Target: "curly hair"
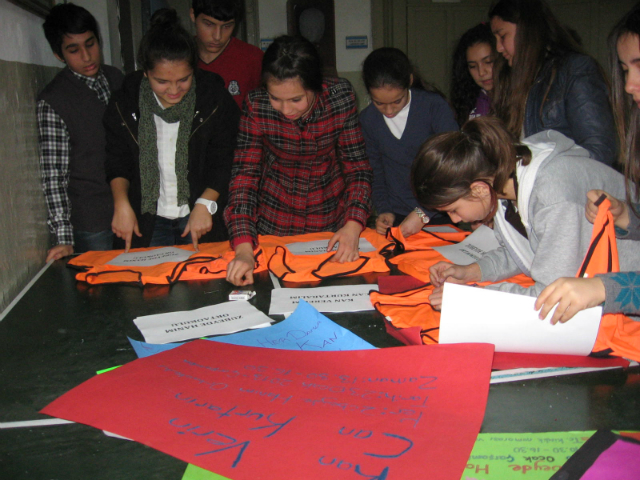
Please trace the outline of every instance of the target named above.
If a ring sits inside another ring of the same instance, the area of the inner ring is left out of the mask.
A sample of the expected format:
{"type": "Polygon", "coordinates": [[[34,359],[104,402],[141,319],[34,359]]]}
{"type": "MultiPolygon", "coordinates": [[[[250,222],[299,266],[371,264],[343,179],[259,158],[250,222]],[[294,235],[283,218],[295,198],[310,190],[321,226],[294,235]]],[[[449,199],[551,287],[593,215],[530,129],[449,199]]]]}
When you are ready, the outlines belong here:
{"type": "Polygon", "coordinates": [[[469,71],[467,61],[467,51],[470,47],[484,42],[490,46],[494,59],[496,55],[495,39],[488,24],[482,23],[466,31],[459,40],[455,49],[453,57],[453,66],[450,90],[451,102],[456,115],[456,119],[460,125],[464,124],[468,119],[470,113],[474,108],[477,98],[482,88],[476,84],[469,71]]]}

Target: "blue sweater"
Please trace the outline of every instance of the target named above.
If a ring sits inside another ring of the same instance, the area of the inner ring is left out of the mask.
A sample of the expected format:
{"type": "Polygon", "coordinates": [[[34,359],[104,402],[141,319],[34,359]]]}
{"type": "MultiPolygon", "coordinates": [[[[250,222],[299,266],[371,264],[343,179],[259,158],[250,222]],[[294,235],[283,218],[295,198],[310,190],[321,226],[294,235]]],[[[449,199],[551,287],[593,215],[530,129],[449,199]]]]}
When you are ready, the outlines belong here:
{"type": "Polygon", "coordinates": [[[434,134],[441,132],[459,130],[453,112],[446,101],[438,94],[421,90],[411,89],[412,96],[407,123],[401,139],[397,139],[391,132],[385,122],[384,117],[372,103],[360,113],[360,120],[365,138],[367,154],[374,173],[373,188],[373,199],[377,214],[390,213],[403,216],[408,214],[419,204],[412,193],[410,182],[410,172],[413,161],[421,145],[434,134]]]}

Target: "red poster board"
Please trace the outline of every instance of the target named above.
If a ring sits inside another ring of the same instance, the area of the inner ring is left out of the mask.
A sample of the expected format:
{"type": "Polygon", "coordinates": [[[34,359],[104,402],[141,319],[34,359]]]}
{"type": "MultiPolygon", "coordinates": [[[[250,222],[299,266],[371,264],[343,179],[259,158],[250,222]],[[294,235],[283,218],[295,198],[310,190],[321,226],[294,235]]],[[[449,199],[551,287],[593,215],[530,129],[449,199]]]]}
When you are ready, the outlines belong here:
{"type": "Polygon", "coordinates": [[[410,478],[453,479],[461,476],[481,426],[488,393],[493,346],[485,344],[440,345],[343,352],[301,352],[245,347],[199,340],[137,361],[90,379],[47,406],[42,413],[94,426],[126,437],[235,480],[250,479],[406,479],[410,478]]]}

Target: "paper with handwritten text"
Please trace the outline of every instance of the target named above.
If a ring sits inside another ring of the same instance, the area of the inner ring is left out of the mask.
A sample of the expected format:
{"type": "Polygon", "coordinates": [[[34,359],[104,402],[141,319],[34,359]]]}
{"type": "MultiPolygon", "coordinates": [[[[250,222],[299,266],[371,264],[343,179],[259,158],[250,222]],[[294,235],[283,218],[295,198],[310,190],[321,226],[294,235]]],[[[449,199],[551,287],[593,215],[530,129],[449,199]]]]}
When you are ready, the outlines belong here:
{"type": "Polygon", "coordinates": [[[234,480],[275,479],[390,479],[425,478],[436,480],[460,479],[480,428],[487,399],[493,348],[485,344],[415,346],[345,352],[300,352],[236,346],[197,339],[172,350],[138,360],[89,380],[48,405],[42,413],[114,432],[234,480]]]}

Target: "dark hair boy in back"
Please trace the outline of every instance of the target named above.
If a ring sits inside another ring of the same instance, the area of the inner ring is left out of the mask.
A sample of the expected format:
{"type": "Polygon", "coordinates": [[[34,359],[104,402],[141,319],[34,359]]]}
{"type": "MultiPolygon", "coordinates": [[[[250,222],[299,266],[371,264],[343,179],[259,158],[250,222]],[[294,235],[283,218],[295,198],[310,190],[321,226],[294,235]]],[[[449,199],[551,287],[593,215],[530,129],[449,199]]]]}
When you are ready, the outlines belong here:
{"type": "Polygon", "coordinates": [[[232,36],[243,15],[242,1],[238,0],[192,0],[192,7],[190,13],[191,19],[195,26],[199,60],[198,65],[201,69],[219,74],[225,81],[225,86],[240,108],[242,103],[249,91],[259,87],[262,56],[262,51],[258,48],[232,36]]]}

